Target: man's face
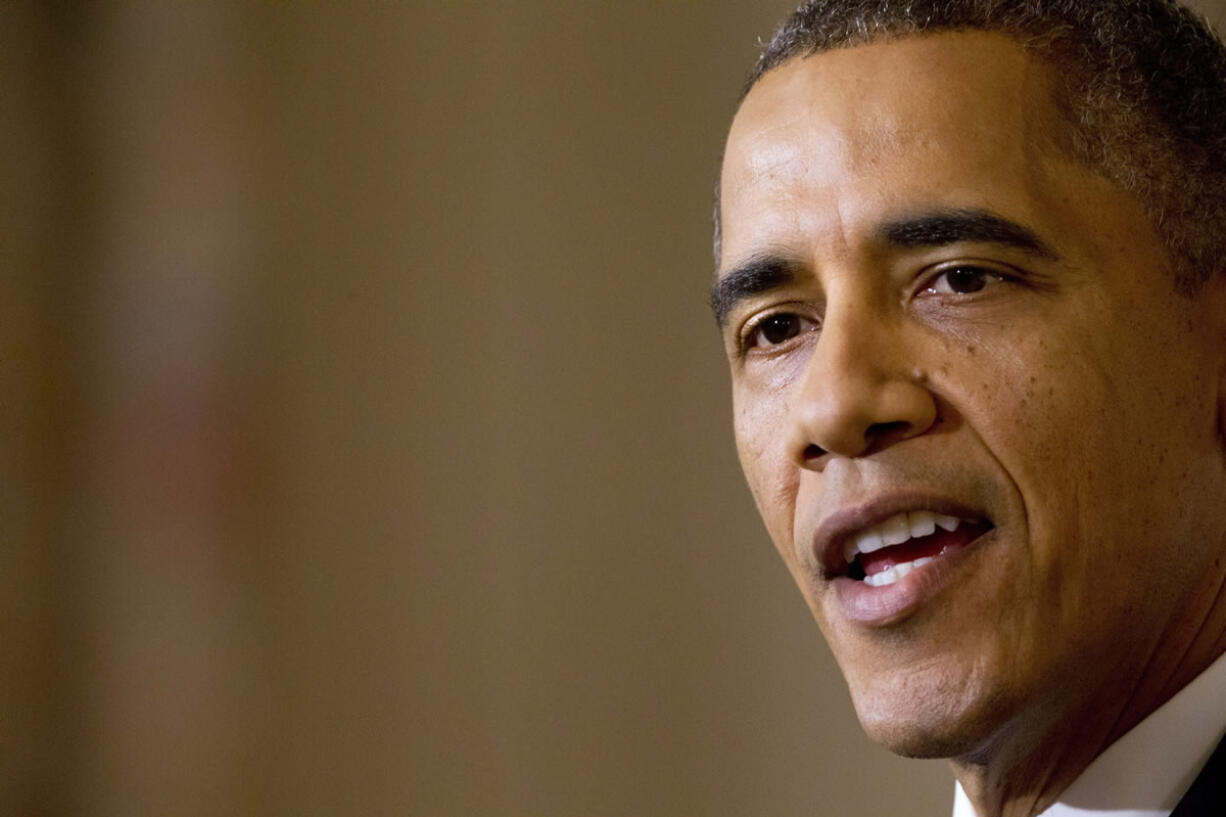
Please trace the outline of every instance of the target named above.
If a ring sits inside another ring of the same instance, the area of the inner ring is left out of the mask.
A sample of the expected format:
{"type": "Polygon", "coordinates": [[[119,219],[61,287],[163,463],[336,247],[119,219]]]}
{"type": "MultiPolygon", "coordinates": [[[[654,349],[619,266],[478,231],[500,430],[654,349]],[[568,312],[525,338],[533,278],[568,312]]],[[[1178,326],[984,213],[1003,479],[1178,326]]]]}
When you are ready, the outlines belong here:
{"type": "Polygon", "coordinates": [[[1155,667],[1172,666],[1193,641],[1226,576],[1226,485],[1220,434],[1223,286],[1213,281],[1193,300],[1174,293],[1167,259],[1140,204],[1054,147],[1059,127],[1044,68],[1001,34],[949,32],[839,50],[793,61],[767,74],[747,97],[731,128],[722,175],[722,258],[717,285],[733,382],[736,437],[743,468],[771,537],[795,578],[846,675],[861,720],[872,737],[905,754],[972,757],[1008,740],[1025,742],[1096,710],[1120,717],[1155,667]]]}

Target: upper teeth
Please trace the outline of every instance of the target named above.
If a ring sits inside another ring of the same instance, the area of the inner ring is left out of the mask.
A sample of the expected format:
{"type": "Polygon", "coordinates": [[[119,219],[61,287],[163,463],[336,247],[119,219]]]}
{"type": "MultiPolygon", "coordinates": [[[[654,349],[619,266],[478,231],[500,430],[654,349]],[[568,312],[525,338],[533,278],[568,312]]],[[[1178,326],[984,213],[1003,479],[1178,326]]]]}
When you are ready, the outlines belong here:
{"type": "Polygon", "coordinates": [[[918,510],[898,513],[871,527],[857,533],[848,540],[844,547],[845,560],[850,564],[860,553],[870,553],[885,547],[901,544],[911,539],[931,535],[937,527],[951,532],[957,529],[960,523],[958,518],[925,510],[918,510]]]}

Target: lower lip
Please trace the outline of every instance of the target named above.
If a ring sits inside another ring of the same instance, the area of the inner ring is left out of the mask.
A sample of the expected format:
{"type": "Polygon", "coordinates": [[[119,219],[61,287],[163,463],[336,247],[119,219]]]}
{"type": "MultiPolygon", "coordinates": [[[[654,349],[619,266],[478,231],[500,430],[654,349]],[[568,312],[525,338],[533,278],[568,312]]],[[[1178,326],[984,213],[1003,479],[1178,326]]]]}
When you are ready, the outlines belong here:
{"type": "Polygon", "coordinates": [[[959,582],[967,561],[993,537],[997,529],[993,528],[965,545],[941,554],[925,565],[915,569],[892,584],[876,588],[862,581],[844,576],[833,579],[830,583],[836,605],[848,621],[867,626],[884,627],[899,623],[913,614],[932,599],[959,582]]]}

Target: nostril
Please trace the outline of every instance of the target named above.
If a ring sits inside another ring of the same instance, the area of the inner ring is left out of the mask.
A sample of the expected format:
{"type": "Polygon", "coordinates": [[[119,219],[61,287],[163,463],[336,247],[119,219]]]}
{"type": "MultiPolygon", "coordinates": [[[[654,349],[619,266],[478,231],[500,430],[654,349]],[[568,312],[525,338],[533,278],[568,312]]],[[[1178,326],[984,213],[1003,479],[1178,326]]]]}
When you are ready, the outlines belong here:
{"type": "Polygon", "coordinates": [[[906,421],[893,421],[895,422],[876,423],[868,427],[865,437],[866,448],[865,453],[880,450],[906,438],[911,434],[912,424],[906,421]]]}
{"type": "Polygon", "coordinates": [[[805,461],[815,460],[825,455],[826,451],[820,447],[814,444],[808,444],[803,453],[803,457],[805,461]]]}
{"type": "Polygon", "coordinates": [[[911,423],[904,421],[893,421],[895,422],[878,423],[872,424],[867,430],[866,437],[869,439],[887,439],[904,436],[907,434],[911,427],[911,423]]]}

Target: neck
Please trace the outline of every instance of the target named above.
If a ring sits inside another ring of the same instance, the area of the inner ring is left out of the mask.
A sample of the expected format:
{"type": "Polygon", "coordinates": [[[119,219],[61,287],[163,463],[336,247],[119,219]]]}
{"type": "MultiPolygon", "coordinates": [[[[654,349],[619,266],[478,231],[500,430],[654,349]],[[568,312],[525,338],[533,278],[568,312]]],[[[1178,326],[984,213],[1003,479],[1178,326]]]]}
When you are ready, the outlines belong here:
{"type": "Polygon", "coordinates": [[[1226,630],[1208,625],[1217,623],[1212,615],[1205,619],[1206,625],[1189,638],[1165,640],[1130,667],[1121,667],[1109,687],[1088,691],[1076,705],[1051,706],[1046,715],[1031,712],[998,732],[987,746],[951,761],[955,775],[979,817],[1034,817],[1052,805],[1082,773],[1107,748],[1181,690],[1226,651],[1226,630]]]}
{"type": "Polygon", "coordinates": [[[1065,719],[1044,729],[1036,729],[1032,717],[1024,728],[1017,724],[1009,736],[995,740],[992,747],[950,760],[955,776],[979,817],[1033,817],[1049,807],[1110,743],[1111,725],[1117,718],[1102,709],[1090,711],[1091,723],[1082,718],[1065,719]],[[1060,727],[1073,722],[1079,723],[1076,730],[1060,727]]]}

